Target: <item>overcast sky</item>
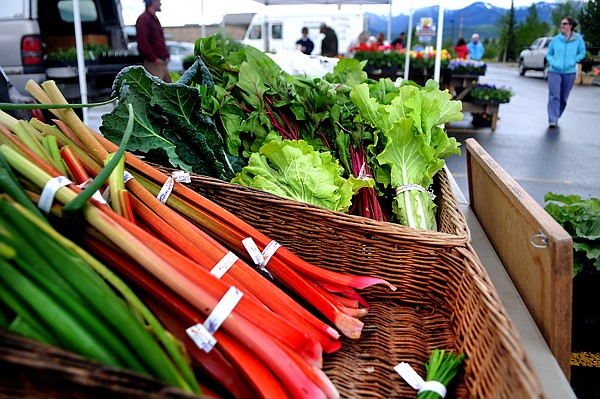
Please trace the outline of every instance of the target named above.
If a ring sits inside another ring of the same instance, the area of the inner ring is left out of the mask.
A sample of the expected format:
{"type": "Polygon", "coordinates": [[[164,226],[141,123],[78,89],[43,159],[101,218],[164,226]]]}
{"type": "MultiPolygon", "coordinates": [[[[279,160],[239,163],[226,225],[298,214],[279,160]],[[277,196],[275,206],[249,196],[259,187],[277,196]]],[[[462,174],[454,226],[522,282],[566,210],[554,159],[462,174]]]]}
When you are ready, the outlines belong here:
{"type": "MultiPolygon", "coordinates": [[[[257,12],[265,11],[266,6],[252,0],[162,0],[162,11],[157,14],[163,26],[179,26],[187,24],[207,24],[220,23],[224,14],[238,13],[257,12]],[[202,17],[204,13],[204,22],[202,17]]],[[[134,25],[137,18],[144,10],[143,0],[121,0],[125,25],[134,25]]],[[[354,10],[358,9],[374,13],[387,15],[389,11],[389,5],[365,6],[349,6],[342,6],[343,9],[354,10]]],[[[410,10],[411,0],[393,0],[392,5],[392,14],[395,15],[410,10]]],[[[473,3],[473,0],[444,0],[444,6],[449,9],[459,9],[473,3]]],[[[439,4],[439,0],[412,0],[416,8],[424,7],[439,4]]],[[[487,3],[504,8],[510,8],[511,0],[491,0],[487,3]]],[[[336,6],[317,6],[311,5],[311,10],[319,9],[325,14],[335,10],[336,6]]],[[[539,0],[515,0],[515,6],[528,6],[539,0]]],[[[287,6],[293,14],[299,9],[304,9],[308,6],[287,6]]],[[[552,3],[554,0],[545,0],[552,3]]],[[[268,6],[274,8],[275,6],[268,6]]]]}

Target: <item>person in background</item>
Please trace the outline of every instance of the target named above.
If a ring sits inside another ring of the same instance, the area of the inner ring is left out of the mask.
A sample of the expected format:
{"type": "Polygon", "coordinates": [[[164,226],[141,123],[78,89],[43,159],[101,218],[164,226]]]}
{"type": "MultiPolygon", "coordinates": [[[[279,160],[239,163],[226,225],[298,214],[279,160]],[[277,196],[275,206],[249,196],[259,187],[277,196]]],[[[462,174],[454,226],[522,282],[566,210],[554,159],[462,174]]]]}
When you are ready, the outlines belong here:
{"type": "Polygon", "coordinates": [[[369,46],[369,40],[370,34],[367,29],[359,34],[358,38],[352,41],[349,46],[348,53],[351,57],[355,51],[360,51],[373,50],[374,48],[369,46]]]}
{"type": "Polygon", "coordinates": [[[463,38],[459,38],[455,46],[452,47],[456,53],[457,57],[461,59],[465,59],[469,57],[469,51],[466,44],[465,40],[463,38]]]}
{"type": "Polygon", "coordinates": [[[471,36],[471,40],[467,45],[468,50],[470,59],[477,61],[479,61],[482,59],[484,52],[484,48],[483,44],[479,41],[479,34],[475,33],[471,36]]]}
{"type": "Polygon", "coordinates": [[[172,82],[168,68],[168,64],[170,60],[170,55],[165,42],[163,29],[160,22],[156,16],[156,12],[161,11],[161,0],[144,0],[146,7],[145,11],[139,16],[136,22],[136,34],[139,53],[144,57],[143,64],[144,68],[150,73],[168,83],[172,82]]]}
{"type": "Polygon", "coordinates": [[[309,39],[308,34],[309,32],[307,27],[303,27],[301,31],[302,35],[302,36],[296,43],[296,45],[300,46],[300,51],[305,54],[310,55],[312,52],[314,48],[314,44],[310,38],[309,39]]]}
{"type": "Polygon", "coordinates": [[[566,17],[561,20],[560,29],[560,33],[553,38],[549,45],[546,57],[549,66],[548,81],[549,92],[548,107],[549,128],[556,128],[557,122],[566,107],[567,99],[572,88],[576,77],[576,69],[577,63],[585,57],[586,49],[582,36],[573,30],[578,26],[574,18],[566,17]]]}
{"type": "Polygon", "coordinates": [[[376,39],[376,44],[378,47],[381,46],[385,46],[385,34],[381,32],[377,34],[376,39]]]}
{"type": "Polygon", "coordinates": [[[334,30],[326,25],[324,22],[320,26],[320,33],[324,34],[325,36],[322,41],[321,48],[321,55],[328,57],[334,57],[339,54],[338,49],[338,38],[334,30]]]}
{"type": "Polygon", "coordinates": [[[405,45],[405,32],[401,32],[398,37],[391,42],[391,46],[396,47],[403,48],[405,45]]]}

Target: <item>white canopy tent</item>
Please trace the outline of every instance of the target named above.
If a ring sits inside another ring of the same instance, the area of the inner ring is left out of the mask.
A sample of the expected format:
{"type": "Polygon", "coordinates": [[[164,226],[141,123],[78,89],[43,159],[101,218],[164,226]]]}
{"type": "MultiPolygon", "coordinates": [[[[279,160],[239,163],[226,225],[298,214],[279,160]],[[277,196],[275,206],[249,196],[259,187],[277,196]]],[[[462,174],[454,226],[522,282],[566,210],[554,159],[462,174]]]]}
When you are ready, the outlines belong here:
{"type": "MultiPolygon", "coordinates": [[[[349,4],[360,5],[389,4],[388,38],[391,38],[391,29],[392,7],[393,0],[253,0],[259,3],[267,5],[280,5],[335,4],[340,5],[349,4]]],[[[75,33],[79,78],[82,103],[87,103],[87,84],[84,59],[79,0],[72,0],[74,20],[75,33]]],[[[436,52],[434,74],[434,79],[439,82],[440,77],[442,40],[444,19],[444,11],[443,0],[440,0],[438,16],[437,31],[436,52]]],[[[410,43],[412,39],[412,30],[413,0],[411,0],[411,9],[409,17],[409,26],[407,43],[410,43]]],[[[409,68],[410,58],[409,53],[407,50],[404,76],[407,80],[409,76],[409,68]]],[[[87,122],[87,109],[83,107],[83,114],[84,122],[87,122]]],[[[203,13],[204,0],[201,0],[201,9],[203,13]]]]}
{"type": "MultiPolygon", "coordinates": [[[[385,4],[389,4],[388,37],[391,39],[392,4],[394,0],[253,0],[259,3],[267,5],[289,5],[322,4],[324,5],[331,4],[343,5],[347,4],[362,5],[385,4]]],[[[434,71],[434,80],[440,82],[441,58],[442,40],[443,36],[444,14],[444,9],[443,0],[439,0],[439,4],[437,30],[436,53],[434,71]]],[[[409,18],[409,26],[407,43],[411,43],[412,38],[413,16],[413,0],[410,0],[411,4],[409,18]]],[[[407,50],[405,66],[404,78],[408,79],[409,75],[410,56],[407,50]]]]}

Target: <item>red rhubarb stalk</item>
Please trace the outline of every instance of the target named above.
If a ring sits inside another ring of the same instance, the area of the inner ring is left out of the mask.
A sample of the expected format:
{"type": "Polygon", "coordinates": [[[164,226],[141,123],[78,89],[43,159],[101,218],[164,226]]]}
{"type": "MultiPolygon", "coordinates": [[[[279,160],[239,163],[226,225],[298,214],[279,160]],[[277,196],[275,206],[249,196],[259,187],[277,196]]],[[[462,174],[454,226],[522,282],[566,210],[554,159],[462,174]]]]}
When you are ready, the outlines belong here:
{"type": "MultiPolygon", "coordinates": [[[[340,344],[330,341],[339,339],[339,334],[325,323],[318,319],[277,287],[269,283],[269,289],[265,289],[266,280],[251,267],[241,260],[237,260],[224,277],[231,276],[236,280],[241,282],[244,286],[272,310],[285,317],[289,317],[309,328],[309,333],[314,332],[326,352],[330,353],[338,348],[340,344]]],[[[208,271],[221,260],[228,251],[210,236],[185,219],[181,215],[162,203],[142,186],[135,178],[127,183],[128,188],[137,196],[164,221],[164,227],[155,226],[155,231],[162,231],[164,239],[175,238],[178,233],[190,242],[174,240],[170,243],[198,262],[198,258],[209,257],[209,263],[205,264],[208,271]],[[167,232],[168,228],[174,231],[167,232]]],[[[161,221],[154,220],[155,224],[161,221]]]]}
{"type": "Polygon", "coordinates": [[[90,177],[89,175],[77,157],[72,147],[68,145],[61,147],[60,153],[61,157],[67,166],[69,170],[73,176],[77,184],[82,184],[89,181],[90,177]]]}

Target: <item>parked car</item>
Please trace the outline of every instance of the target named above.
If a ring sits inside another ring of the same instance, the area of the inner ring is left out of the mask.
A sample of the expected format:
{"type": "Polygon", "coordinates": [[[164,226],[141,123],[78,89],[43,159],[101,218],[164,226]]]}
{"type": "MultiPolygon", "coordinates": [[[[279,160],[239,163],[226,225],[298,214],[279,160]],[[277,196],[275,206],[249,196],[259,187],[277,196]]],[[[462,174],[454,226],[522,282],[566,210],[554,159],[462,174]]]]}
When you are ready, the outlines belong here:
{"type": "Polygon", "coordinates": [[[548,47],[553,37],[540,37],[534,41],[531,45],[520,53],[518,61],[518,69],[521,76],[523,76],[529,70],[543,71],[543,78],[547,80],[548,72],[548,65],[545,57],[548,51],[548,47]]]}
{"type": "MultiPolygon", "coordinates": [[[[169,70],[172,72],[180,73],[184,71],[183,60],[188,57],[194,55],[194,43],[187,42],[173,41],[167,41],[166,44],[170,54],[169,70]]],[[[128,44],[128,48],[130,53],[136,55],[138,55],[137,42],[132,42],[128,44]]]]}
{"type": "MultiPolygon", "coordinates": [[[[13,86],[24,95],[28,94],[23,87],[30,78],[39,83],[49,79],[54,80],[67,100],[71,102],[80,102],[80,94],[77,64],[73,59],[68,59],[67,55],[74,54],[75,38],[74,16],[71,0],[13,0],[2,2],[0,9],[0,64],[13,86]],[[48,56],[59,52],[64,57],[57,60],[51,61],[48,56]]],[[[86,62],[87,88],[89,101],[97,101],[109,98],[114,77],[126,65],[132,60],[114,56],[121,52],[127,55],[126,46],[127,42],[124,30],[120,0],[80,0],[80,13],[83,45],[106,46],[111,57],[98,58],[92,62],[86,62]]]]}

